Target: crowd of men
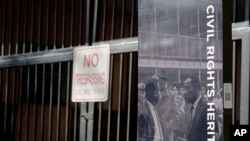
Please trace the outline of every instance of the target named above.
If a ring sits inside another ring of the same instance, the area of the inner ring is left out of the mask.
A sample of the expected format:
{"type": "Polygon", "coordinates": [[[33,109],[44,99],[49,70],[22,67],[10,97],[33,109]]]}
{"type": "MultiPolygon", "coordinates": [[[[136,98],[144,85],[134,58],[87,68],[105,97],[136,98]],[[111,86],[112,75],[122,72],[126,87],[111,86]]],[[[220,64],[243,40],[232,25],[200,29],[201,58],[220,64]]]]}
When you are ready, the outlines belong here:
{"type": "Polygon", "coordinates": [[[144,83],[140,82],[138,85],[138,141],[207,141],[208,136],[207,133],[207,102],[213,100],[216,104],[216,116],[215,120],[216,132],[215,141],[222,141],[222,114],[223,110],[222,105],[221,91],[217,92],[217,96],[213,99],[208,99],[206,96],[206,91],[205,86],[202,85],[198,77],[189,75],[191,76],[186,77],[184,81],[180,83],[172,82],[169,86],[166,75],[153,75],[151,79],[144,83]]]}

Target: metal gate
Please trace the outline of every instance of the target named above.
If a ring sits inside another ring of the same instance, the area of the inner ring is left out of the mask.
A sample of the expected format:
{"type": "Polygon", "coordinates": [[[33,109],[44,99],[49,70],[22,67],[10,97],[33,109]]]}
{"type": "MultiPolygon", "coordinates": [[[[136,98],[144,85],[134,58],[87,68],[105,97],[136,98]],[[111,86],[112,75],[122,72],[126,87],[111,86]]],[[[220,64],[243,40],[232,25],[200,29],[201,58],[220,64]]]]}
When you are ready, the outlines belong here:
{"type": "MultiPolygon", "coordinates": [[[[233,84],[231,90],[229,89],[232,93],[232,97],[228,97],[224,96],[224,104],[229,101],[232,108],[228,108],[228,107],[224,109],[224,119],[223,123],[224,129],[224,140],[230,140],[230,124],[248,124],[250,120],[249,117],[249,56],[249,25],[250,13],[249,9],[250,5],[249,0],[230,0],[232,1],[223,0],[223,61],[223,83],[233,84]]],[[[226,90],[224,87],[224,92],[226,90]]]]}
{"type": "Polygon", "coordinates": [[[249,19],[250,13],[249,9],[250,5],[249,0],[243,0],[239,1],[235,0],[233,2],[232,14],[233,13],[232,25],[232,29],[231,33],[233,42],[231,43],[232,49],[232,68],[232,90],[233,98],[232,119],[232,124],[249,124],[250,119],[249,118],[249,80],[250,82],[249,75],[249,44],[250,46],[249,37],[249,19]]]}
{"type": "Polygon", "coordinates": [[[0,44],[1,42],[0,55],[0,140],[39,140],[86,140],[90,141],[95,140],[107,141],[112,140],[136,140],[137,100],[137,38],[129,38],[137,36],[137,1],[135,0],[65,0],[2,0],[0,3],[0,44]],[[109,97],[107,102],[99,103],[72,103],[70,99],[71,95],[71,80],[73,51],[74,47],[85,45],[103,44],[108,43],[111,47],[109,97]]]}

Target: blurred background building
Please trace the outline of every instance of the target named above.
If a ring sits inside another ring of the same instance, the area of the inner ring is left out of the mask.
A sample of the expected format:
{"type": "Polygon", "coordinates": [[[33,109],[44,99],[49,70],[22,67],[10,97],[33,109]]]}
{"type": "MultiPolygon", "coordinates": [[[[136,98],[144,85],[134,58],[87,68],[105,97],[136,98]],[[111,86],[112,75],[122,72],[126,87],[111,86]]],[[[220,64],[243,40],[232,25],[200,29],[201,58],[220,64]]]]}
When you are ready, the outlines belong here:
{"type": "Polygon", "coordinates": [[[209,4],[213,4],[215,7],[215,19],[214,23],[216,28],[215,31],[215,36],[212,40],[212,42],[215,47],[215,67],[216,89],[220,88],[222,83],[222,28],[221,30],[222,22],[222,1],[217,1],[187,0],[178,0],[166,2],[142,1],[147,6],[139,7],[139,37],[139,46],[144,49],[139,48],[138,53],[139,51],[139,82],[145,82],[148,78],[148,77],[159,72],[159,70],[163,70],[167,72],[167,78],[169,83],[176,82],[180,83],[184,80],[186,76],[191,74],[199,77],[201,81],[206,82],[207,78],[207,49],[206,51],[207,43],[206,38],[207,32],[206,23],[207,25],[206,12],[206,8],[209,4]]]}

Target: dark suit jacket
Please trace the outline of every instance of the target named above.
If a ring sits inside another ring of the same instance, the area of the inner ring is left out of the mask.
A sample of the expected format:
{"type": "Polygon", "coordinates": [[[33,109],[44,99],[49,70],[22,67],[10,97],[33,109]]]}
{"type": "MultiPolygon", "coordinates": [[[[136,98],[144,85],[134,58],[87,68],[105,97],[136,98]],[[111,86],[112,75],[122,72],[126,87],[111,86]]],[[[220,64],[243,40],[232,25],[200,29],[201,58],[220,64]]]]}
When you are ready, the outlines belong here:
{"type": "Polygon", "coordinates": [[[149,103],[145,102],[139,106],[138,111],[138,141],[153,141],[154,137],[155,129],[154,121],[148,104],[149,103]]]}
{"type": "MultiPolygon", "coordinates": [[[[207,133],[207,101],[201,98],[198,104],[197,105],[195,113],[192,121],[188,127],[186,135],[187,141],[207,141],[208,138],[212,136],[208,136],[207,133]]],[[[215,118],[215,123],[217,123],[217,118],[215,118]]],[[[217,124],[215,124],[216,129],[217,128],[217,124]]]]}

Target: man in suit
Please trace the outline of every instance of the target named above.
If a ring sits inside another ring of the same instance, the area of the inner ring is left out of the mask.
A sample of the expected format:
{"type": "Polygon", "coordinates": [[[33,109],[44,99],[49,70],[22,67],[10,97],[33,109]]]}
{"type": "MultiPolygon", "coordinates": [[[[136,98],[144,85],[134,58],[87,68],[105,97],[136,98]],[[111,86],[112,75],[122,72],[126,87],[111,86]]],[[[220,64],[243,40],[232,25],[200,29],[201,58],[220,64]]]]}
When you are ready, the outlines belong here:
{"type": "Polygon", "coordinates": [[[170,88],[167,94],[163,95],[163,96],[156,106],[156,109],[159,115],[159,118],[161,122],[164,137],[164,141],[173,141],[174,139],[174,131],[176,128],[177,124],[181,118],[182,117],[184,116],[184,109],[182,113],[181,108],[179,108],[179,106],[184,104],[184,99],[180,96],[178,94],[178,84],[175,82],[173,82],[170,86],[170,88]]]}
{"type": "MultiPolygon", "coordinates": [[[[189,121],[186,134],[186,141],[207,141],[208,137],[209,137],[207,134],[207,100],[201,96],[201,84],[198,78],[194,76],[190,76],[186,78],[184,82],[184,96],[186,103],[190,103],[191,104],[191,108],[188,115],[189,115],[189,121]]],[[[216,127],[217,129],[217,125],[215,125],[216,127]]]]}
{"type": "Polygon", "coordinates": [[[160,96],[160,92],[159,81],[155,78],[151,78],[147,83],[145,87],[145,97],[146,99],[144,103],[142,104],[140,104],[138,112],[138,141],[163,141],[163,135],[160,121],[157,113],[155,109],[155,105],[158,103],[160,96]]]}

